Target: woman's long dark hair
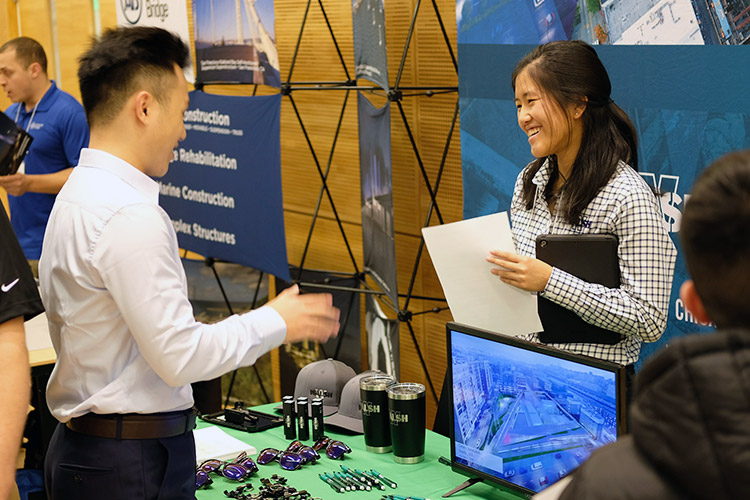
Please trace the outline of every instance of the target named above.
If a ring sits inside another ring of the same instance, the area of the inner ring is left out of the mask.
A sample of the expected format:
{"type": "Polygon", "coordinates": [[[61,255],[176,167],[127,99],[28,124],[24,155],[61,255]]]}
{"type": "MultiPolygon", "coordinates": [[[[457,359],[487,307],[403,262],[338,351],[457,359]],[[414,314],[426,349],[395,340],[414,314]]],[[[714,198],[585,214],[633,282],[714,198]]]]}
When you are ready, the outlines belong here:
{"type": "MultiPolygon", "coordinates": [[[[637,136],[635,128],[626,113],[612,101],[610,79],[595,50],[583,41],[561,41],[540,45],[519,61],[512,75],[512,86],[515,93],[516,78],[524,69],[540,90],[564,110],[571,104],[586,106],[582,119],[583,131],[580,149],[574,161],[572,170],[563,188],[564,194],[559,202],[565,218],[571,225],[577,225],[583,211],[614,174],[620,159],[638,171],[637,136]]],[[[536,189],[532,180],[547,158],[537,158],[523,177],[522,199],[527,209],[532,208],[536,189]]],[[[553,186],[559,174],[555,157],[553,155],[553,174],[545,189],[545,196],[551,196],[553,186]]]]}

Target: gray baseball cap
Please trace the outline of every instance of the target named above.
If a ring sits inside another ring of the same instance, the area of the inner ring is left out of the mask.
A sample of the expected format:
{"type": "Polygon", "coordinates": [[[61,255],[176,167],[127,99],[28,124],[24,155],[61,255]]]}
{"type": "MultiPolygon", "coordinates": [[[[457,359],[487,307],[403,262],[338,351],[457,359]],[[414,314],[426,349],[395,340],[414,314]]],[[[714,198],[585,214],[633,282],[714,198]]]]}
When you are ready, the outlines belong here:
{"type": "Polygon", "coordinates": [[[303,396],[308,397],[311,402],[314,397],[323,399],[324,416],[332,415],[338,410],[344,385],[357,374],[351,367],[340,361],[331,358],[310,363],[302,368],[298,373],[295,384],[295,399],[303,396]]]}
{"type": "Polygon", "coordinates": [[[337,413],[325,419],[325,425],[342,428],[356,433],[363,434],[360,392],[360,379],[370,376],[384,373],[378,370],[369,370],[355,376],[348,381],[342,390],[339,408],[337,413]]]}

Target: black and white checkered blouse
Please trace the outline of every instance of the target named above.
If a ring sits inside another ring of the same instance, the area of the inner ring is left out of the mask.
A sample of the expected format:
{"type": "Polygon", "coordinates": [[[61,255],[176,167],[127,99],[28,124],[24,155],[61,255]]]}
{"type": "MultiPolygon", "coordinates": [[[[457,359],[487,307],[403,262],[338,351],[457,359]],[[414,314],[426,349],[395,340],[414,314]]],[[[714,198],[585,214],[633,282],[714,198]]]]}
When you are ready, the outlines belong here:
{"type": "MultiPolygon", "coordinates": [[[[547,161],[532,179],[537,188],[533,207],[527,211],[522,200],[523,175],[528,166],[518,176],[511,205],[511,219],[515,245],[518,254],[534,257],[536,237],[541,234],[570,234],[607,233],[617,235],[619,242],[618,252],[621,280],[620,288],[612,289],[596,284],[588,283],[554,267],[546,288],[538,294],[573,311],[589,323],[622,334],[624,339],[615,345],[578,343],[552,344],[558,348],[623,364],[631,364],[638,360],[642,341],[655,342],[665,330],[676,254],[676,250],[663,224],[663,217],[658,200],[641,176],[629,166],[621,161],[609,182],[583,211],[578,225],[571,226],[559,211],[560,203],[556,203],[554,216],[550,212],[543,193],[550,176],[552,168],[547,161]]],[[[529,334],[526,339],[539,343],[538,334],[529,334]]]]}

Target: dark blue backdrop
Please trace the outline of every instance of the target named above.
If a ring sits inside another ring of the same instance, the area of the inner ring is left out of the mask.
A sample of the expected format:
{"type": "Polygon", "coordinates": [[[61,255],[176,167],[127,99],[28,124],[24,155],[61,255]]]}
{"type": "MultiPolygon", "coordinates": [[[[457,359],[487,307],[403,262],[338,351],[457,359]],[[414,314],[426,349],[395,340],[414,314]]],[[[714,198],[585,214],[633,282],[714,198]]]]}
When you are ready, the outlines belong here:
{"type": "Polygon", "coordinates": [[[185,114],[186,138],[175,150],[168,174],[159,180],[161,185],[160,204],[168,213],[176,229],[180,246],[205,256],[223,259],[267,272],[291,282],[286,253],[280,166],[280,111],[281,95],[254,97],[218,96],[195,91],[190,93],[190,106],[185,114]]]}

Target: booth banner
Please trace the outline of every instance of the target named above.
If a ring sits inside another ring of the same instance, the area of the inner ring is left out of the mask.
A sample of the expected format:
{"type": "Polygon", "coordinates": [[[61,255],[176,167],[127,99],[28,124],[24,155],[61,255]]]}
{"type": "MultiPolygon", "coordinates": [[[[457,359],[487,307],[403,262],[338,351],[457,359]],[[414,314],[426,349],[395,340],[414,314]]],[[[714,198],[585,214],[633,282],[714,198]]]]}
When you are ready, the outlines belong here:
{"type": "MultiPolygon", "coordinates": [[[[116,0],[116,18],[118,26],[143,26],[163,28],[178,35],[189,48],[190,42],[187,11],[187,4],[184,0],[180,1],[176,0],[116,0]]],[[[184,70],[185,77],[189,83],[194,83],[195,79],[193,68],[190,66],[184,70]]]]}
{"type": "Polygon", "coordinates": [[[275,17],[273,0],[192,0],[196,57],[196,80],[199,84],[224,83],[262,84],[277,87],[281,85],[278,54],[275,39],[275,17]]]}
{"type": "MultiPolygon", "coordinates": [[[[639,172],[648,183],[660,190],[664,224],[678,248],[681,214],[696,176],[715,159],[729,151],[750,147],[750,101],[747,97],[747,83],[750,79],[749,46],[735,46],[749,38],[750,15],[710,0],[679,0],[643,2],[604,2],[604,10],[591,11],[568,0],[512,0],[499,7],[482,2],[457,1],[460,120],[465,219],[509,209],[516,176],[532,159],[525,134],[519,129],[510,78],[516,63],[539,43],[566,38],[582,39],[594,45],[612,80],[612,99],[630,115],[639,136],[639,172]]],[[[679,298],[679,287],[689,277],[680,251],[675,268],[667,329],[659,342],[643,345],[641,361],[667,343],[672,337],[711,329],[697,323],[679,298]]]]}
{"type": "Polygon", "coordinates": [[[368,357],[368,369],[379,370],[394,376],[398,381],[399,377],[399,324],[398,320],[388,318],[383,312],[376,298],[368,293],[366,301],[366,315],[365,319],[367,335],[368,357]]]}
{"type": "Polygon", "coordinates": [[[380,86],[388,92],[389,87],[387,65],[387,57],[385,31],[385,21],[383,0],[352,0],[352,8],[354,43],[355,71],[356,78],[364,78],[380,86]]]}
{"type": "Polygon", "coordinates": [[[258,269],[291,282],[286,250],[282,198],[280,158],[280,113],[281,95],[253,97],[220,96],[194,91],[190,93],[190,105],[183,115],[187,136],[175,149],[168,173],[160,179],[160,204],[168,213],[177,233],[180,247],[207,257],[218,258],[258,269]]]}
{"type": "Polygon", "coordinates": [[[358,93],[359,137],[362,213],[363,247],[365,272],[374,279],[390,300],[394,309],[398,309],[398,299],[393,210],[393,196],[391,162],[390,123],[390,108],[389,103],[377,110],[362,93],[358,93]]]}

